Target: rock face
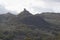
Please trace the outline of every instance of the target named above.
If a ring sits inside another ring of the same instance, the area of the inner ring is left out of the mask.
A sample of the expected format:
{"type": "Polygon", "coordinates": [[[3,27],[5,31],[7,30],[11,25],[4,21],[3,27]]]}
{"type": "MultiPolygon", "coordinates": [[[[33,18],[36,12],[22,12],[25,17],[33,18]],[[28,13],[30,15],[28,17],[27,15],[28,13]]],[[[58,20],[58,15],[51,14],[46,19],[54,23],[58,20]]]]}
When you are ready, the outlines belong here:
{"type": "Polygon", "coordinates": [[[23,24],[32,25],[43,27],[45,27],[43,26],[47,27],[49,23],[48,24],[45,20],[38,16],[29,16],[27,17],[26,17],[22,19],[21,20],[21,21],[23,24]]]}
{"type": "Polygon", "coordinates": [[[17,16],[23,17],[27,16],[31,16],[32,14],[28,11],[25,9],[17,16]]]}

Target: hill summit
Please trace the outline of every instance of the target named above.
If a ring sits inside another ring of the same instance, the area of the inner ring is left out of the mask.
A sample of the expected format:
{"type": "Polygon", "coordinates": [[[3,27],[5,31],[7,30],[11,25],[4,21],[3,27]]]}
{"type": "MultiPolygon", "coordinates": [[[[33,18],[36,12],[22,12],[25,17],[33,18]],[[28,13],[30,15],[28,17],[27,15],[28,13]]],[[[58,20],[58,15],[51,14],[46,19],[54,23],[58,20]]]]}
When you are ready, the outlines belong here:
{"type": "Polygon", "coordinates": [[[17,16],[21,16],[19,17],[24,16],[24,17],[27,16],[31,16],[32,14],[24,8],[24,10],[17,16]]]}

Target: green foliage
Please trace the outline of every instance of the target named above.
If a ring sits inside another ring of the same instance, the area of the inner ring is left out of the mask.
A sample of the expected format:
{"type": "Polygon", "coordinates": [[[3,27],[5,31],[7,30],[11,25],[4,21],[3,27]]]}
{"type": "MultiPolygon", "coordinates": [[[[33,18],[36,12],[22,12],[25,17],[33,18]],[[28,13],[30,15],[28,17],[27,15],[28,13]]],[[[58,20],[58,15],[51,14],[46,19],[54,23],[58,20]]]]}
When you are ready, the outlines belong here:
{"type": "Polygon", "coordinates": [[[5,36],[1,31],[0,34],[0,39],[3,39],[5,36]]]}
{"type": "Polygon", "coordinates": [[[2,39],[5,40],[13,40],[14,35],[13,34],[9,34],[7,35],[2,39]]]}
{"type": "Polygon", "coordinates": [[[55,40],[60,40],[60,32],[59,34],[55,36],[55,40]]]}
{"type": "Polygon", "coordinates": [[[25,40],[32,40],[32,38],[27,37],[25,38],[23,39],[25,40]]]}

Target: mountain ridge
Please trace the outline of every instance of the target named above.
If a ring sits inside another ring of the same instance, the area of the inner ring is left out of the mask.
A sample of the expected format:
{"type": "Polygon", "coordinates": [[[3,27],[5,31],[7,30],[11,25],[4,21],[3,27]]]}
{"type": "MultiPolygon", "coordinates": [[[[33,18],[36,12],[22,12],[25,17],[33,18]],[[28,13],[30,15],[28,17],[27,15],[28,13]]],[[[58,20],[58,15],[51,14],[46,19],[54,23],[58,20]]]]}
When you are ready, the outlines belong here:
{"type": "MultiPolygon", "coordinates": [[[[60,36],[59,36],[59,32],[60,32],[60,26],[55,25],[54,23],[52,24],[52,23],[49,22],[54,22],[52,21],[54,19],[55,20],[56,17],[58,18],[57,20],[60,19],[56,16],[57,14],[55,15],[55,14],[51,15],[50,14],[48,15],[48,14],[38,14],[38,15],[32,15],[28,10],[25,9],[22,12],[17,15],[14,15],[9,13],[0,15],[0,20],[1,22],[0,22],[0,39],[2,39],[2,40],[55,40],[55,39],[58,40],[58,38],[57,37],[59,37],[60,38],[60,36]],[[49,19],[49,20],[46,20],[46,19],[49,19]],[[49,21],[51,19],[51,21],[49,21]],[[53,16],[51,17],[51,16],[53,16]],[[53,17],[53,19],[52,18],[53,17]],[[49,15],[50,15],[50,16],[49,15]],[[54,24],[54,25],[53,24],[54,24]]],[[[59,14],[58,15],[59,15],[59,14]]],[[[60,40],[60,39],[59,40],[60,40]]]]}

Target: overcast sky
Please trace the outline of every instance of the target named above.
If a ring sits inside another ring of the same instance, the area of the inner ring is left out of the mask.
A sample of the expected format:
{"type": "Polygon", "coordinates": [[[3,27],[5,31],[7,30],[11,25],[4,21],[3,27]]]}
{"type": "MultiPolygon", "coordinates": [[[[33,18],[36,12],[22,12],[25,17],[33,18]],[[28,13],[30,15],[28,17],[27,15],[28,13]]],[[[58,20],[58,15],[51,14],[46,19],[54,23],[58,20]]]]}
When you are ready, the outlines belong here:
{"type": "Polygon", "coordinates": [[[42,12],[60,12],[60,0],[0,0],[0,13],[3,12],[3,13],[9,11],[15,11],[19,13],[20,12],[24,9],[22,8],[25,8],[30,11],[30,12],[34,14],[42,12]]]}

